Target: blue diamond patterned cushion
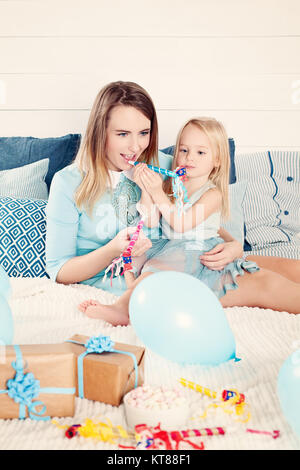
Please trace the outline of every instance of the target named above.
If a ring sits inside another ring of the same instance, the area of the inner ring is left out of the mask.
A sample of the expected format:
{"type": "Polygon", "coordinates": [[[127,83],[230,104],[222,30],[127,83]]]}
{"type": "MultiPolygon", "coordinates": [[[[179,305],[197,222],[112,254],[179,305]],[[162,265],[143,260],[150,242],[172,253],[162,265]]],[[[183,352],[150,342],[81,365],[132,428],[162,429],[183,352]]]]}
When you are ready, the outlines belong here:
{"type": "Polygon", "coordinates": [[[46,222],[45,209],[47,202],[43,200],[21,199],[10,197],[0,197],[0,264],[10,277],[48,277],[45,268],[45,252],[46,222]]]}

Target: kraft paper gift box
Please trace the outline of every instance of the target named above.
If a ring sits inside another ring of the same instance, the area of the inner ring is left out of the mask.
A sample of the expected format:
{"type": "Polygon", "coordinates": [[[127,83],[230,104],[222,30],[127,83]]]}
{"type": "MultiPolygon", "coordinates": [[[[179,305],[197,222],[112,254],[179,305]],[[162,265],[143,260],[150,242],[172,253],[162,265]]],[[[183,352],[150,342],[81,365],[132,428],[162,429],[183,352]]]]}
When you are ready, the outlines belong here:
{"type": "Polygon", "coordinates": [[[144,355],[145,349],[141,347],[120,343],[113,343],[109,337],[98,336],[91,337],[80,335],[74,335],[68,342],[77,358],[77,370],[76,393],[79,397],[101,402],[117,406],[120,404],[124,395],[135,387],[143,384],[144,380],[144,355]],[[89,342],[89,347],[84,346],[89,342]],[[99,349],[96,354],[95,349],[99,349]]]}
{"type": "Polygon", "coordinates": [[[66,343],[60,344],[32,345],[14,345],[1,348],[0,363],[0,418],[10,419],[15,418],[23,419],[29,417],[35,420],[48,420],[52,417],[74,416],[76,383],[76,358],[66,343]]]}

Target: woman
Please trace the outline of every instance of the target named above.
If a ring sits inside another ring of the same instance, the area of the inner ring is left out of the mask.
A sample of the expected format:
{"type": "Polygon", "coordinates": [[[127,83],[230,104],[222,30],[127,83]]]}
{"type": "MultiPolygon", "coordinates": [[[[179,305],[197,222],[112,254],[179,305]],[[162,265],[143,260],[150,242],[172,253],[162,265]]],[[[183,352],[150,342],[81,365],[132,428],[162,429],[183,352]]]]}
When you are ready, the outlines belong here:
{"type": "MultiPolygon", "coordinates": [[[[103,88],[97,96],[92,108],[85,136],[78,154],[73,164],[56,173],[52,182],[47,209],[46,266],[51,279],[61,283],[68,284],[80,282],[98,287],[120,295],[126,288],[123,276],[103,282],[105,269],[127,246],[131,235],[135,230],[139,216],[135,206],[141,195],[141,190],[134,181],[132,166],[129,162],[138,160],[163,167],[170,164],[166,156],[158,152],[159,162],[157,160],[158,134],[156,113],[151,98],[143,88],[133,82],[114,82],[103,88]]],[[[226,264],[242,254],[242,246],[225,231],[221,229],[220,236],[227,242],[216,247],[201,260],[211,269],[217,269],[220,264],[226,264]]],[[[146,253],[159,238],[159,229],[145,229],[134,248],[132,255],[137,257],[146,253]]]]}

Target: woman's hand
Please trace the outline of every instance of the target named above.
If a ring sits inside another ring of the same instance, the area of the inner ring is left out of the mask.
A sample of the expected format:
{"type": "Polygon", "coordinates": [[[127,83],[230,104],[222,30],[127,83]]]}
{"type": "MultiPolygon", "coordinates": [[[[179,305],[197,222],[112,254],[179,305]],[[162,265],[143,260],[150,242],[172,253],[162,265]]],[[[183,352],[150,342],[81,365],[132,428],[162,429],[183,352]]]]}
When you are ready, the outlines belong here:
{"type": "MultiPolygon", "coordinates": [[[[137,227],[127,227],[119,232],[111,241],[110,243],[116,255],[117,256],[125,250],[128,246],[132,235],[137,229],[137,227]]],[[[152,243],[141,230],[138,238],[133,248],[132,252],[132,256],[139,256],[145,253],[152,245],[152,243]]]]}
{"type": "Polygon", "coordinates": [[[139,236],[132,250],[132,256],[135,257],[143,255],[146,251],[152,247],[152,243],[150,239],[148,238],[147,237],[141,229],[139,236]]]}
{"type": "Polygon", "coordinates": [[[134,166],[133,173],[132,177],[134,182],[138,185],[143,192],[147,192],[143,184],[143,182],[141,176],[142,175],[145,168],[147,168],[147,165],[144,163],[139,163],[138,165],[134,166]]]}
{"type": "Polygon", "coordinates": [[[235,240],[218,244],[211,250],[200,256],[200,260],[203,265],[212,270],[222,270],[228,264],[238,258],[243,257],[243,249],[242,244],[235,240]]]}

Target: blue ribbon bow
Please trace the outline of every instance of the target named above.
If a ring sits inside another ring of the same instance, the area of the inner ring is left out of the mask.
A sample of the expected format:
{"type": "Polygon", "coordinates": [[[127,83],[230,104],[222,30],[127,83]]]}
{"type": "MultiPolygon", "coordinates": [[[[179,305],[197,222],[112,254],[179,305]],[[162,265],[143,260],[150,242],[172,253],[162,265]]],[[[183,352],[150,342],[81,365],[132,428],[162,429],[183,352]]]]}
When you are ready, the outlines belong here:
{"type": "Polygon", "coordinates": [[[109,336],[94,336],[90,337],[88,341],[84,344],[80,342],[72,340],[67,341],[84,346],[86,349],[78,358],[78,395],[80,398],[84,398],[83,368],[83,360],[86,355],[93,353],[100,354],[104,352],[112,352],[121,354],[128,355],[133,359],[135,374],[135,383],[134,388],[136,388],[138,384],[138,367],[136,358],[134,354],[130,352],[117,350],[113,348],[114,343],[109,336]]]}
{"type": "Polygon", "coordinates": [[[75,388],[48,387],[40,388],[40,381],[35,378],[33,373],[24,373],[24,368],[22,354],[20,347],[17,345],[13,345],[16,353],[16,361],[12,363],[12,367],[16,370],[15,378],[7,380],[6,384],[7,386],[7,390],[0,390],[0,394],[7,393],[9,397],[13,399],[19,406],[19,419],[26,419],[26,407],[28,410],[28,415],[31,419],[47,421],[51,418],[48,416],[43,416],[46,411],[46,405],[41,401],[33,401],[40,393],[69,394],[75,394],[75,388]],[[43,406],[40,411],[36,410],[37,406],[43,406]]]}

